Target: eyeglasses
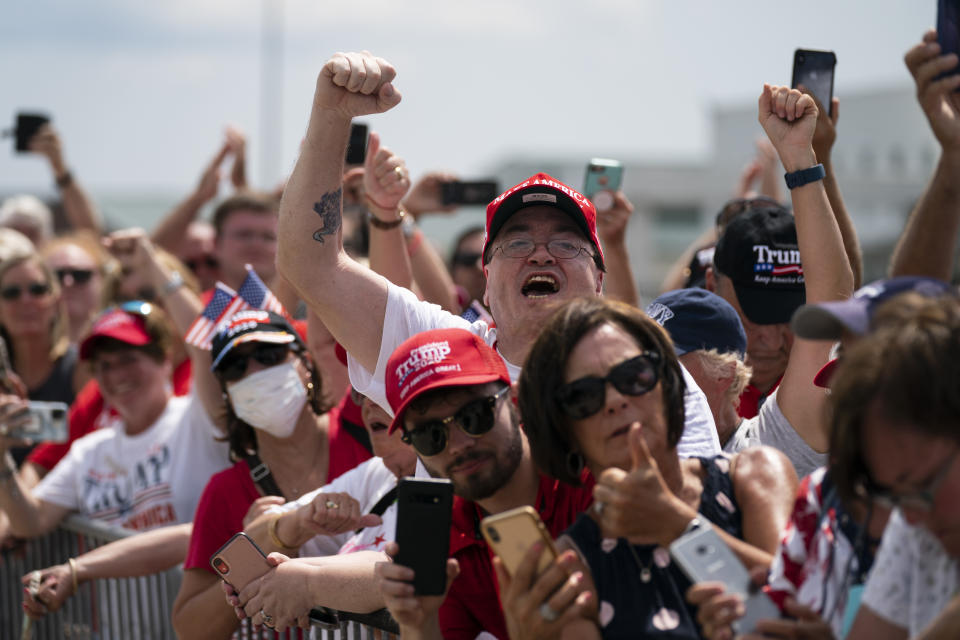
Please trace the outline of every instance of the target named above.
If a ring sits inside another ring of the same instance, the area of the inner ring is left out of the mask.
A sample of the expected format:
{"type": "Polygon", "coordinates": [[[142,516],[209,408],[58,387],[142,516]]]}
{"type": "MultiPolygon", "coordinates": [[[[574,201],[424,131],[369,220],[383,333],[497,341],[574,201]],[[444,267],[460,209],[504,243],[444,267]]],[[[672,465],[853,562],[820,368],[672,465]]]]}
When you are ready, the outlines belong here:
{"type": "Polygon", "coordinates": [[[7,301],[17,301],[24,292],[35,298],[40,298],[48,295],[51,291],[50,285],[46,283],[36,282],[27,285],[9,285],[0,289],[0,297],[7,301]]]}
{"type": "Polygon", "coordinates": [[[216,372],[224,382],[234,382],[243,378],[246,373],[249,358],[252,358],[265,367],[271,367],[282,363],[286,358],[290,348],[287,344],[280,344],[260,343],[253,350],[246,353],[228,355],[216,370],[216,372]]]}
{"type": "Polygon", "coordinates": [[[556,391],[556,398],[562,411],[574,419],[583,419],[595,414],[603,408],[606,398],[606,384],[610,382],[620,393],[632,396],[641,396],[655,387],[659,379],[660,354],[656,352],[645,352],[613,367],[605,377],[584,377],[563,385],[556,391]]]}
{"type": "Polygon", "coordinates": [[[59,281],[62,286],[68,286],[72,285],[81,286],[87,284],[92,278],[94,271],[90,269],[61,268],[54,271],[59,281]],[[68,275],[70,280],[69,284],[67,283],[68,275]]]}
{"type": "Polygon", "coordinates": [[[498,400],[506,394],[510,387],[506,386],[492,395],[473,400],[462,406],[456,413],[443,419],[431,420],[420,424],[410,431],[405,431],[401,438],[404,442],[412,445],[422,456],[433,456],[439,454],[446,448],[448,437],[448,425],[454,421],[464,433],[474,438],[479,438],[491,430],[494,424],[494,408],[498,400]]]}
{"type": "Polygon", "coordinates": [[[927,512],[932,511],[938,490],[948,474],[960,450],[958,449],[948,457],[926,488],[918,491],[907,493],[898,493],[890,489],[879,486],[870,477],[863,477],[857,480],[854,486],[855,493],[862,499],[871,500],[879,506],[889,509],[899,507],[903,509],[927,512]]]}
{"type": "Polygon", "coordinates": [[[219,262],[213,255],[205,255],[195,258],[185,259],[184,263],[190,270],[195,272],[200,267],[205,267],[209,269],[215,269],[219,268],[219,262]]]}
{"type": "Polygon", "coordinates": [[[481,253],[460,253],[454,254],[452,261],[454,265],[468,267],[476,266],[482,255],[481,253]]]}
{"type": "Polygon", "coordinates": [[[553,257],[559,259],[573,259],[584,253],[591,255],[589,249],[577,243],[567,240],[552,240],[546,243],[537,243],[528,238],[516,238],[507,241],[497,246],[494,251],[500,250],[504,256],[511,258],[526,258],[533,254],[538,246],[546,246],[548,253],[553,257]]]}

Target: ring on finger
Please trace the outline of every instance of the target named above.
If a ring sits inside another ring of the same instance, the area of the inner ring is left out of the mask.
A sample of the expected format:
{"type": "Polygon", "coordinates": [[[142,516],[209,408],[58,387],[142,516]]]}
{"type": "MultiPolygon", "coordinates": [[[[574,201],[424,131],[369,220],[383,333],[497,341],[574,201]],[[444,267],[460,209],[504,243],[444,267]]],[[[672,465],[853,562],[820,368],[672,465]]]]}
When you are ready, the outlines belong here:
{"type": "Polygon", "coordinates": [[[602,516],[605,506],[604,502],[598,500],[593,503],[593,509],[594,513],[598,516],[602,516]]]}
{"type": "Polygon", "coordinates": [[[331,500],[327,500],[325,503],[326,508],[331,509],[335,509],[339,508],[339,504],[331,500]]]}
{"type": "Polygon", "coordinates": [[[259,612],[263,620],[263,623],[265,626],[272,627],[273,621],[273,617],[265,613],[265,611],[261,608],[259,612]]]}
{"type": "Polygon", "coordinates": [[[405,176],[404,172],[402,167],[398,166],[394,168],[394,171],[399,179],[402,180],[405,176]]]}
{"type": "Polygon", "coordinates": [[[539,614],[544,620],[548,622],[552,622],[556,620],[559,616],[559,614],[556,610],[552,608],[548,602],[543,602],[539,608],[539,614]]]}

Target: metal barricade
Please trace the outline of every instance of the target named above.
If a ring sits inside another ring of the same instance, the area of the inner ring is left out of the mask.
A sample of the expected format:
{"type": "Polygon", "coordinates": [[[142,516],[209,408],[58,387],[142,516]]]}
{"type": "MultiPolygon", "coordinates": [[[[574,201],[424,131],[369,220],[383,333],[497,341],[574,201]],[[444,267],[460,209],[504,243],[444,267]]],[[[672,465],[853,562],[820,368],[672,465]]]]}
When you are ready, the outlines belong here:
{"type": "MultiPolygon", "coordinates": [[[[81,640],[163,640],[176,638],[171,621],[172,608],[182,580],[182,569],[177,567],[164,572],[143,577],[95,580],[81,585],[79,593],[67,599],[60,611],[33,623],[33,638],[44,640],[76,639],[81,640]]],[[[42,537],[31,540],[16,549],[3,551],[0,561],[0,638],[19,638],[23,618],[21,577],[30,571],[56,565],[110,542],[135,534],[129,530],[109,526],[74,515],[64,520],[59,528],[42,537]]],[[[371,614],[337,613],[337,624],[312,627],[309,633],[295,631],[279,634],[256,635],[246,622],[235,637],[246,638],[342,640],[392,639],[396,630],[396,624],[385,610],[371,614]]]]}

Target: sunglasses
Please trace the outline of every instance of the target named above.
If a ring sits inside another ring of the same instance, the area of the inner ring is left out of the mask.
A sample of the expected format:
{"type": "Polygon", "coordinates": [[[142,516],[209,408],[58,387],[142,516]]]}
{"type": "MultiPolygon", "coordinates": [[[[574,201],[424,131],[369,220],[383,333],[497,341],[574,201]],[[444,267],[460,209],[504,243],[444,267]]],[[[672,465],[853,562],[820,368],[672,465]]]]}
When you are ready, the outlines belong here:
{"type": "Polygon", "coordinates": [[[212,254],[184,260],[184,263],[190,270],[195,272],[201,266],[211,269],[216,269],[220,266],[218,261],[212,254]]]}
{"type": "Polygon", "coordinates": [[[82,286],[89,282],[92,278],[95,271],[88,269],[61,268],[54,271],[61,285],[68,286],[67,281],[69,275],[71,285],[82,286]]]}
{"type": "Polygon", "coordinates": [[[467,267],[476,266],[481,257],[482,254],[478,253],[458,253],[453,256],[452,261],[454,265],[467,267]]]}
{"type": "Polygon", "coordinates": [[[40,298],[48,295],[51,291],[50,285],[45,283],[35,282],[25,286],[17,285],[10,285],[0,289],[0,297],[7,301],[15,301],[19,299],[24,292],[35,298],[40,298]]]}
{"type": "Polygon", "coordinates": [[[275,344],[263,343],[258,345],[251,351],[245,353],[228,355],[215,371],[224,382],[235,382],[243,378],[246,373],[249,358],[253,358],[257,362],[265,367],[270,367],[278,365],[285,361],[290,349],[288,344],[275,344]]]}
{"type": "Polygon", "coordinates": [[[613,367],[605,377],[584,377],[563,385],[556,391],[556,399],[562,411],[573,419],[583,419],[595,414],[604,406],[606,398],[606,385],[609,381],[619,393],[634,396],[641,396],[655,387],[659,379],[660,354],[656,352],[645,352],[613,367]]]}
{"type": "Polygon", "coordinates": [[[418,453],[424,456],[433,456],[439,454],[446,448],[448,437],[448,425],[452,422],[456,423],[462,431],[470,437],[479,438],[491,430],[494,424],[494,408],[498,400],[506,394],[510,387],[506,386],[492,395],[473,400],[464,405],[454,414],[445,418],[427,421],[418,425],[410,431],[404,431],[401,439],[415,448],[418,453]]]}

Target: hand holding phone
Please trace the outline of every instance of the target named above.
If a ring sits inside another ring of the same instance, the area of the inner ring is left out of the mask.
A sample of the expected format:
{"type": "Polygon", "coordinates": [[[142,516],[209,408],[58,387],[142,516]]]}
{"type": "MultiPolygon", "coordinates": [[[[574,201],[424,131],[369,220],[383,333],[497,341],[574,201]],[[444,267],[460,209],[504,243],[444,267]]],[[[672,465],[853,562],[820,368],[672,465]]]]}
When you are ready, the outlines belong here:
{"type": "Polygon", "coordinates": [[[754,632],[759,619],[776,619],[780,617],[779,609],[762,590],[756,589],[747,570],[730,548],[710,525],[702,525],[700,528],[676,539],[670,546],[670,554],[690,580],[696,583],[701,582],[716,581],[724,584],[727,591],[743,598],[745,615],[731,625],[735,634],[754,632]]]}
{"type": "Polygon", "coordinates": [[[552,539],[536,511],[531,506],[523,506],[484,518],[481,522],[481,531],[488,544],[500,558],[509,573],[513,576],[525,555],[534,543],[539,542],[544,545],[544,551],[540,557],[537,573],[542,573],[555,560],[558,555],[552,539]]]}
{"type": "Polygon", "coordinates": [[[415,573],[413,584],[416,595],[440,595],[444,593],[447,578],[446,569],[449,547],[453,493],[452,483],[446,479],[422,479],[409,477],[401,479],[398,485],[398,506],[395,539],[400,549],[395,559],[396,563],[413,569],[415,573]]]}
{"type": "Polygon", "coordinates": [[[233,536],[216,552],[210,557],[210,563],[216,573],[238,593],[254,580],[264,575],[272,568],[265,555],[255,542],[244,533],[240,532],[233,536]]]}
{"type": "Polygon", "coordinates": [[[22,112],[17,114],[15,129],[15,150],[19,153],[29,152],[29,142],[36,134],[42,126],[50,122],[50,118],[47,114],[22,112]]]}
{"type": "Polygon", "coordinates": [[[593,158],[587,166],[583,193],[589,198],[598,211],[606,211],[613,207],[615,193],[620,190],[622,184],[623,170],[622,163],[616,160],[599,158],[593,158]]]}
{"type": "Polygon", "coordinates": [[[791,87],[796,88],[802,85],[812,93],[827,111],[829,116],[833,118],[833,108],[832,104],[834,73],[836,62],[836,56],[834,52],[813,50],[797,49],[794,54],[791,87]]]}

